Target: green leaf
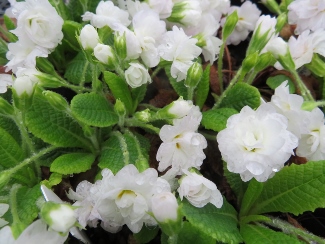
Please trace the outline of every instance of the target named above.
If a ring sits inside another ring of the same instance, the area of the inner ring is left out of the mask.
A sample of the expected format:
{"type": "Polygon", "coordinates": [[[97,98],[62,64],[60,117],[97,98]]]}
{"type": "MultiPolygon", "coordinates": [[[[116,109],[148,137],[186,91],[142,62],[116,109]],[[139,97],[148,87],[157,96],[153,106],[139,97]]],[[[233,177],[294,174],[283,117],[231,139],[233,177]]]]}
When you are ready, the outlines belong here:
{"type": "Polygon", "coordinates": [[[21,162],[24,158],[23,152],[16,140],[6,131],[2,128],[0,126],[0,160],[0,165],[1,165],[6,168],[14,167],[16,165],[21,162]]]}
{"type": "Polygon", "coordinates": [[[7,64],[8,61],[6,57],[6,53],[8,52],[8,44],[2,39],[0,39],[0,59],[1,57],[0,63],[4,65],[7,64]]]}
{"type": "Polygon", "coordinates": [[[28,129],[37,137],[50,144],[60,147],[83,147],[90,148],[90,142],[84,137],[83,132],[81,128],[77,122],[70,117],[64,112],[58,110],[51,106],[44,96],[38,92],[34,94],[32,107],[27,111],[26,116],[26,124],[28,125],[28,129]]]}
{"type": "Polygon", "coordinates": [[[173,88],[179,96],[181,96],[185,99],[187,99],[187,89],[184,84],[184,81],[177,82],[176,79],[171,76],[170,70],[170,66],[166,66],[165,68],[165,72],[168,77],[169,81],[173,88]]]}
{"type": "Polygon", "coordinates": [[[111,137],[105,142],[99,162],[98,166],[102,169],[107,168],[111,170],[115,174],[126,165],[131,164],[135,164],[141,172],[143,168],[139,168],[139,164],[143,165],[143,160],[145,165],[148,160],[148,149],[147,145],[144,145],[148,143],[145,138],[138,135],[134,135],[127,131],[124,135],[119,132],[112,133],[111,137]]]}
{"type": "Polygon", "coordinates": [[[133,108],[132,112],[136,111],[136,109],[138,105],[144,98],[146,94],[147,89],[147,85],[145,84],[144,84],[139,87],[135,88],[131,90],[132,99],[134,103],[133,104],[133,108]]]}
{"type": "Polygon", "coordinates": [[[288,76],[284,75],[275,75],[277,76],[269,77],[266,82],[266,83],[270,88],[274,90],[285,81],[288,81],[289,89],[290,94],[295,93],[295,86],[291,79],[288,76]]]}
{"type": "Polygon", "coordinates": [[[39,210],[36,203],[38,199],[41,195],[40,187],[39,183],[32,188],[23,187],[19,188],[19,189],[16,196],[17,196],[17,208],[18,214],[20,221],[27,225],[28,225],[34,221],[37,217],[39,212],[39,210]]]}
{"type": "Polygon", "coordinates": [[[63,0],[49,0],[49,1],[54,8],[55,8],[57,12],[64,20],[71,19],[72,17],[68,9],[63,0]]]}
{"type": "Polygon", "coordinates": [[[12,30],[16,29],[16,25],[12,18],[8,17],[10,16],[4,15],[3,14],[4,23],[6,27],[6,29],[10,31],[11,30],[12,30]]]}
{"type": "Polygon", "coordinates": [[[258,89],[250,85],[241,82],[236,84],[227,92],[227,96],[223,99],[219,107],[224,107],[233,108],[239,111],[245,106],[247,105],[254,109],[258,107],[260,104],[260,97],[261,97],[259,92],[258,89]]]}
{"type": "Polygon", "coordinates": [[[184,222],[183,226],[179,234],[178,235],[177,243],[179,244],[198,243],[211,244],[215,244],[216,242],[213,238],[201,231],[197,228],[192,225],[188,222],[184,222]]]}
{"type": "Polygon", "coordinates": [[[236,210],[224,199],[223,201],[223,205],[221,208],[217,208],[213,205],[209,203],[202,208],[198,208],[193,206],[186,200],[181,203],[182,211],[186,218],[193,226],[207,235],[219,241],[226,243],[240,243],[242,240],[241,236],[237,227],[238,223],[236,210]]]}
{"type": "Polygon", "coordinates": [[[213,109],[206,111],[202,113],[202,119],[201,123],[206,129],[210,129],[214,131],[218,132],[226,128],[227,121],[229,117],[233,115],[238,113],[238,111],[232,108],[221,108],[219,109],[213,109]]]}
{"type": "Polygon", "coordinates": [[[139,243],[147,243],[154,239],[157,235],[159,231],[159,227],[157,226],[149,226],[143,225],[142,230],[141,228],[140,232],[133,234],[134,237],[138,244],[139,243]]]}
{"type": "Polygon", "coordinates": [[[240,211],[240,216],[244,216],[248,214],[247,213],[252,205],[255,201],[260,195],[263,190],[263,184],[259,184],[255,179],[252,179],[249,184],[247,189],[243,197],[243,198],[240,211]]]}
{"type": "Polygon", "coordinates": [[[97,29],[98,33],[100,39],[103,44],[113,46],[114,44],[114,37],[113,30],[108,26],[104,26],[104,27],[97,29]]]}
{"type": "Polygon", "coordinates": [[[95,13],[95,10],[100,0],[70,0],[67,6],[71,14],[71,15],[75,21],[80,22],[82,21],[81,16],[87,11],[89,11],[95,13]]]}
{"type": "Polygon", "coordinates": [[[201,110],[207,98],[209,92],[210,84],[210,69],[211,65],[209,64],[208,64],[205,69],[203,73],[202,77],[198,85],[197,85],[195,97],[195,104],[200,107],[201,110]]]}
{"type": "Polygon", "coordinates": [[[313,211],[317,208],[325,207],[325,161],[318,161],[316,162],[308,162],[302,165],[297,165],[293,164],[285,167],[280,171],[276,173],[274,177],[263,183],[254,181],[250,184],[263,184],[263,190],[252,206],[248,213],[253,215],[271,212],[288,212],[297,215],[307,211],[313,211]]]}
{"type": "Polygon", "coordinates": [[[78,41],[76,37],[77,33],[82,29],[82,25],[79,23],[73,21],[65,20],[64,23],[62,27],[62,31],[64,35],[64,39],[69,45],[69,46],[75,50],[80,50],[80,46],[78,41]]]}
{"type": "Polygon", "coordinates": [[[0,128],[4,129],[8,134],[12,136],[12,139],[13,137],[20,146],[21,143],[21,135],[19,130],[17,126],[13,120],[9,118],[1,116],[0,117],[0,128]]]}
{"type": "Polygon", "coordinates": [[[247,182],[243,182],[239,174],[233,173],[228,170],[226,164],[227,166],[226,162],[223,161],[223,165],[224,175],[226,178],[231,188],[235,194],[237,198],[237,202],[240,207],[243,196],[246,191],[248,184],[247,182]]]}
{"type": "MultiPolygon", "coordinates": [[[[92,73],[94,66],[89,63],[83,52],[79,52],[77,56],[72,60],[71,60],[67,66],[66,73],[65,71],[64,78],[65,78],[70,82],[77,85],[84,82],[91,82],[92,80],[92,73]]],[[[97,79],[100,74],[100,73],[99,69],[97,73],[97,79]]]]}
{"type": "Polygon", "coordinates": [[[242,226],[240,232],[244,240],[245,244],[257,244],[261,243],[266,244],[279,244],[277,243],[286,244],[297,244],[301,243],[300,241],[287,235],[287,234],[280,232],[276,232],[270,229],[264,227],[252,225],[250,224],[246,224],[242,226]]]}
{"type": "Polygon", "coordinates": [[[90,169],[95,160],[95,155],[86,153],[73,153],[69,154],[65,154],[55,159],[50,168],[51,172],[60,173],[58,174],[68,175],[78,173],[85,172],[90,169]]]}
{"type": "Polygon", "coordinates": [[[123,103],[125,105],[126,109],[129,113],[133,113],[133,103],[130,91],[127,84],[122,78],[115,74],[109,71],[105,71],[104,74],[104,79],[105,81],[108,85],[115,98],[116,99],[120,99],[123,103]]]}
{"type": "Polygon", "coordinates": [[[86,124],[90,126],[105,127],[113,125],[117,123],[119,119],[117,114],[115,113],[113,108],[106,99],[102,96],[95,93],[87,93],[85,94],[79,94],[74,97],[71,102],[71,109],[72,113],[77,119],[86,124]]]}

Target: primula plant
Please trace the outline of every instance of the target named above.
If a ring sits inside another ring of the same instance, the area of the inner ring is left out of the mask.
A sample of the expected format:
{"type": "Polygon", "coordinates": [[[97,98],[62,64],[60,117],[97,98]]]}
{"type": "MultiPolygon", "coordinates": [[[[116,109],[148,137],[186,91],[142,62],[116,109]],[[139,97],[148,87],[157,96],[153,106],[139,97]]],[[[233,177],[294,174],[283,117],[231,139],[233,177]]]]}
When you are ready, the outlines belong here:
{"type": "Polygon", "coordinates": [[[280,3],[273,0],[262,0],[259,6],[249,0],[236,7],[228,0],[150,0],[138,1],[58,0],[11,0],[1,28],[0,63],[4,67],[0,82],[0,243],[72,243],[76,238],[85,243],[245,243],[325,243],[324,235],[310,232],[298,223],[296,216],[325,207],[325,122],[323,110],[325,91],[325,23],[324,0],[284,0],[280,3]]]}

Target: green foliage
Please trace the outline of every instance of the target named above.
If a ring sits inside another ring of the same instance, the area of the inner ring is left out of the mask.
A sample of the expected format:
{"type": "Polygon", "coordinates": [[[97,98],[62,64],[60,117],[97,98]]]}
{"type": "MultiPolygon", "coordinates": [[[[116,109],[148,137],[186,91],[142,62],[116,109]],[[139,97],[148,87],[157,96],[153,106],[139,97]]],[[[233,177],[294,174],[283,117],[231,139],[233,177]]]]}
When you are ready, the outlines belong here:
{"type": "Polygon", "coordinates": [[[263,190],[264,185],[259,183],[254,179],[252,179],[249,184],[247,189],[243,197],[240,212],[240,216],[244,216],[248,213],[247,212],[251,206],[256,200],[259,196],[263,190]]]}
{"type": "Polygon", "coordinates": [[[155,226],[148,226],[144,225],[141,230],[140,232],[133,234],[134,237],[138,244],[139,243],[147,243],[154,239],[157,235],[159,231],[159,227],[155,226]]]}
{"type": "Polygon", "coordinates": [[[20,132],[17,126],[13,120],[9,118],[1,116],[0,117],[0,128],[1,128],[7,132],[12,138],[14,138],[19,145],[21,144],[21,137],[20,132]]]}
{"type": "Polygon", "coordinates": [[[136,111],[136,109],[138,105],[144,98],[146,94],[147,89],[147,85],[145,84],[144,84],[139,87],[132,89],[131,92],[133,103],[133,110],[131,111],[136,111]]]}
{"type": "Polygon", "coordinates": [[[6,29],[10,31],[11,30],[13,30],[17,27],[16,26],[14,22],[11,18],[6,15],[3,16],[5,27],[6,25],[6,29]]]}
{"type": "Polygon", "coordinates": [[[183,226],[179,234],[178,233],[177,243],[180,244],[197,243],[208,244],[212,244],[216,243],[216,240],[215,240],[210,236],[201,231],[197,228],[192,225],[192,224],[188,222],[184,222],[183,225],[183,226]]]}
{"type": "Polygon", "coordinates": [[[201,123],[206,129],[210,129],[214,131],[218,132],[226,128],[227,121],[229,117],[233,115],[238,113],[236,109],[230,108],[221,108],[219,109],[213,109],[206,111],[202,113],[202,119],[201,123]]]}
{"type": "Polygon", "coordinates": [[[313,211],[317,208],[321,207],[325,207],[325,161],[320,161],[316,162],[308,162],[302,165],[292,165],[285,167],[279,172],[276,173],[274,177],[263,183],[255,181],[250,183],[245,197],[257,200],[251,201],[246,206],[247,214],[259,214],[271,212],[288,212],[297,215],[307,211],[313,211]],[[257,197],[252,195],[258,194],[252,189],[260,189],[263,184],[261,193],[257,197]],[[307,200],[301,200],[303,199],[309,199],[307,200]]]}
{"type": "Polygon", "coordinates": [[[95,159],[95,155],[87,153],[71,153],[69,154],[65,154],[61,156],[54,160],[50,168],[51,172],[55,172],[61,174],[66,175],[78,173],[85,172],[90,169],[95,159]]]}
{"type": "Polygon", "coordinates": [[[259,92],[258,89],[250,85],[241,82],[234,85],[229,91],[226,96],[222,101],[219,107],[235,108],[238,112],[239,111],[245,106],[247,105],[254,109],[258,107],[260,104],[260,97],[261,97],[259,92]]]}
{"type": "Polygon", "coordinates": [[[196,90],[195,99],[195,104],[200,107],[201,110],[207,98],[209,92],[210,84],[210,70],[211,66],[212,65],[208,64],[205,69],[204,71],[201,79],[197,86],[196,90]]]}
{"type": "Polygon", "coordinates": [[[244,224],[246,225],[241,226],[240,232],[244,240],[245,244],[256,244],[260,243],[267,244],[279,244],[277,243],[286,244],[296,244],[303,243],[296,239],[286,234],[281,232],[276,232],[272,230],[265,227],[248,224],[244,224]]]}
{"type": "Polygon", "coordinates": [[[117,132],[111,134],[111,136],[104,144],[101,156],[98,165],[101,169],[105,168],[109,169],[115,174],[126,165],[131,164],[135,164],[140,172],[143,164],[148,166],[145,168],[149,168],[148,161],[148,152],[149,148],[147,139],[139,135],[135,135],[128,132],[126,134],[122,134],[117,132]],[[141,168],[138,167],[142,166],[141,168]]]}
{"type": "Polygon", "coordinates": [[[81,16],[87,11],[93,12],[95,13],[96,6],[97,6],[100,0],[70,0],[67,6],[67,7],[71,14],[72,18],[72,20],[79,22],[81,22],[81,16]]]}
{"type": "Polygon", "coordinates": [[[5,65],[8,61],[6,57],[6,52],[7,54],[8,48],[7,43],[2,39],[0,39],[0,63],[1,65],[5,65]]]}
{"type": "Polygon", "coordinates": [[[241,236],[237,227],[238,223],[236,210],[224,199],[222,208],[216,208],[213,204],[208,204],[202,208],[197,208],[190,204],[187,200],[183,200],[181,205],[183,213],[188,221],[196,228],[207,235],[218,241],[226,243],[240,243],[242,240],[241,236]]]}
{"type": "Polygon", "coordinates": [[[284,82],[284,81],[288,81],[289,88],[289,92],[291,93],[295,93],[295,86],[291,79],[287,76],[285,75],[275,75],[277,76],[269,77],[266,82],[266,83],[270,88],[274,90],[276,88],[284,82]]]}
{"type": "Polygon", "coordinates": [[[62,28],[62,29],[64,36],[64,41],[72,48],[77,51],[80,50],[79,43],[76,37],[77,33],[81,30],[82,26],[81,24],[73,21],[66,20],[63,25],[62,28]]]}
{"type": "Polygon", "coordinates": [[[28,125],[28,129],[37,137],[50,144],[60,147],[89,147],[89,143],[87,139],[84,138],[82,129],[75,120],[70,117],[64,112],[53,108],[40,92],[38,92],[34,95],[32,107],[27,111],[26,116],[26,124],[28,125]]]}
{"type": "MultiPolygon", "coordinates": [[[[94,68],[94,66],[89,63],[86,57],[83,52],[79,52],[77,56],[72,60],[71,60],[67,66],[66,71],[64,75],[64,79],[65,78],[70,82],[77,85],[78,84],[90,82],[92,81],[92,72],[94,68]]],[[[97,74],[97,79],[100,74],[100,72],[98,69],[97,74]]]]}
{"type": "Polygon", "coordinates": [[[133,113],[134,112],[133,107],[133,103],[130,91],[127,84],[122,78],[111,72],[105,70],[104,75],[104,79],[105,81],[108,85],[115,98],[116,99],[120,99],[123,103],[126,109],[129,113],[133,113]]]}
{"type": "Polygon", "coordinates": [[[102,96],[95,93],[88,93],[84,94],[79,94],[74,97],[71,102],[71,110],[73,115],[80,121],[90,126],[105,127],[113,125],[118,122],[118,116],[115,112],[111,104],[102,96]]]}
{"type": "Polygon", "coordinates": [[[165,72],[169,80],[169,81],[173,88],[179,96],[181,96],[185,99],[187,99],[187,89],[184,84],[184,81],[177,82],[176,79],[171,76],[170,70],[170,66],[166,66],[165,68],[165,72]]]}
{"type": "Polygon", "coordinates": [[[0,127],[0,159],[1,157],[0,163],[3,167],[8,168],[13,167],[18,164],[18,163],[24,159],[24,155],[22,150],[17,142],[7,131],[0,127]]]}
{"type": "Polygon", "coordinates": [[[54,8],[55,8],[58,13],[64,20],[70,19],[73,17],[70,14],[69,10],[68,9],[63,0],[49,0],[49,1],[54,8]]]}

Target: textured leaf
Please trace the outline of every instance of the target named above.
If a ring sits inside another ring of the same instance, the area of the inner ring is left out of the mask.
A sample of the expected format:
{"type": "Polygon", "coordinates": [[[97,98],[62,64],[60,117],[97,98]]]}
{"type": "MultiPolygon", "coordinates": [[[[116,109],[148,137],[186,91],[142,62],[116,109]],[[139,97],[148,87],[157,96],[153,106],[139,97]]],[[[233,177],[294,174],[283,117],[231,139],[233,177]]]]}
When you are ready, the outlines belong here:
{"type": "Polygon", "coordinates": [[[236,84],[231,88],[227,94],[227,95],[222,101],[219,107],[224,107],[233,108],[239,111],[245,106],[247,105],[254,109],[258,107],[260,104],[260,97],[261,97],[259,92],[258,89],[250,85],[241,82],[236,84]]]}
{"type": "Polygon", "coordinates": [[[0,127],[0,165],[1,165],[6,168],[14,167],[16,165],[21,162],[24,158],[23,152],[16,140],[6,131],[0,127]]]}
{"type": "Polygon", "coordinates": [[[79,23],[72,21],[66,20],[63,25],[62,27],[62,31],[64,35],[64,40],[68,42],[71,47],[76,50],[80,49],[78,41],[76,37],[77,33],[82,29],[82,25],[79,23]]]}
{"type": "Polygon", "coordinates": [[[29,225],[38,216],[39,210],[36,203],[38,199],[41,195],[40,187],[39,183],[32,188],[23,187],[19,188],[18,192],[17,193],[17,209],[19,217],[19,218],[24,224],[29,225]]]}
{"type": "Polygon", "coordinates": [[[252,182],[252,184],[263,184],[263,190],[259,197],[256,200],[248,213],[253,215],[271,212],[288,212],[297,215],[307,211],[313,211],[317,208],[325,207],[325,161],[319,161],[317,162],[308,162],[302,165],[297,165],[293,164],[284,168],[279,172],[276,173],[274,177],[263,183],[257,182],[252,182]]]}
{"type": "Polygon", "coordinates": [[[176,79],[171,76],[170,70],[170,66],[166,66],[165,68],[165,72],[168,77],[169,81],[173,88],[179,96],[182,96],[186,101],[187,97],[187,89],[184,84],[184,81],[177,82],[176,79]]]}
{"type": "Polygon", "coordinates": [[[232,108],[222,108],[218,109],[213,109],[206,111],[202,113],[202,119],[201,123],[206,129],[210,129],[215,131],[218,132],[226,128],[227,121],[230,116],[238,113],[238,111],[232,108]]]}
{"type": "Polygon", "coordinates": [[[200,107],[201,110],[207,98],[209,92],[210,84],[210,69],[211,65],[209,64],[208,64],[205,69],[203,73],[202,77],[198,85],[197,85],[195,97],[195,104],[200,107]]]}
{"type": "Polygon", "coordinates": [[[89,11],[95,13],[95,10],[100,0],[70,0],[67,6],[74,20],[78,22],[81,22],[81,16],[87,11],[89,11]]]}
{"type": "Polygon", "coordinates": [[[113,134],[104,144],[104,146],[99,162],[98,166],[102,169],[104,168],[108,168],[115,174],[127,164],[134,164],[138,167],[138,162],[143,163],[143,160],[148,160],[148,147],[144,144],[148,144],[145,138],[138,135],[136,136],[127,131],[124,135],[118,132],[113,134]]]}
{"type": "Polygon", "coordinates": [[[238,205],[241,205],[242,198],[247,188],[248,184],[247,182],[243,182],[239,174],[233,173],[228,170],[226,164],[226,162],[223,162],[223,166],[224,174],[231,188],[235,194],[237,198],[237,201],[238,205]]]}
{"type": "Polygon", "coordinates": [[[244,216],[248,213],[247,212],[255,201],[260,195],[263,190],[263,184],[259,184],[255,179],[252,179],[249,184],[247,189],[243,197],[243,198],[240,211],[240,216],[244,216]]]}
{"type": "Polygon", "coordinates": [[[27,111],[26,117],[26,121],[28,128],[35,136],[40,138],[44,141],[53,145],[61,147],[88,147],[89,143],[87,139],[84,138],[82,129],[72,118],[68,117],[66,113],[58,110],[52,107],[44,97],[40,94],[35,94],[32,107],[27,111]]]}
{"type": "Polygon", "coordinates": [[[179,234],[178,235],[177,243],[179,244],[198,243],[211,244],[215,244],[216,242],[213,238],[199,230],[200,229],[196,228],[188,222],[184,222],[183,226],[179,234]]]}
{"type": "MultiPolygon", "coordinates": [[[[70,82],[74,84],[79,84],[83,82],[91,82],[92,80],[92,69],[95,67],[89,63],[83,52],[79,52],[77,56],[72,60],[70,62],[67,67],[64,77],[70,82]]],[[[96,72],[98,73],[97,78],[99,77],[100,71],[96,72]]]]}
{"type": "Polygon", "coordinates": [[[108,85],[115,98],[116,99],[120,99],[123,103],[125,105],[126,109],[129,113],[133,111],[133,102],[132,100],[130,91],[127,84],[122,78],[111,72],[107,71],[105,72],[104,73],[104,79],[105,81],[108,85]]]}
{"type": "Polygon", "coordinates": [[[207,235],[219,241],[226,243],[240,243],[242,240],[241,236],[237,227],[238,223],[236,210],[224,199],[222,208],[216,208],[213,204],[208,204],[202,208],[198,208],[191,205],[188,201],[184,200],[182,204],[182,209],[183,213],[188,221],[196,228],[203,232],[207,235]]]}
{"type": "Polygon", "coordinates": [[[91,168],[91,166],[95,160],[95,156],[93,154],[83,153],[73,153],[69,154],[65,154],[55,159],[50,168],[51,172],[55,172],[61,174],[66,175],[78,173],[85,172],[91,168]]]}
{"type": "Polygon", "coordinates": [[[147,89],[147,85],[145,84],[142,85],[142,86],[132,89],[132,97],[134,104],[133,103],[133,108],[132,112],[136,111],[136,109],[138,105],[144,98],[146,94],[147,89]]]}
{"type": "Polygon", "coordinates": [[[21,141],[21,137],[20,132],[14,121],[12,119],[1,116],[0,117],[0,128],[4,129],[7,133],[13,137],[20,146],[21,141]]]}
{"type": "Polygon", "coordinates": [[[286,244],[296,244],[303,243],[296,239],[286,234],[281,232],[276,232],[270,229],[259,226],[252,225],[248,224],[246,224],[242,226],[240,232],[244,240],[245,244],[261,244],[259,243],[268,244],[279,244],[277,243],[286,244]]]}
{"type": "Polygon", "coordinates": [[[65,1],[61,0],[49,0],[49,1],[54,8],[55,8],[57,12],[64,20],[69,19],[71,19],[71,16],[69,11],[66,5],[65,6],[65,1]]]}
{"type": "Polygon", "coordinates": [[[275,89],[285,81],[288,81],[289,88],[289,92],[291,93],[295,93],[295,86],[291,79],[288,76],[284,75],[275,75],[277,76],[269,77],[266,82],[266,83],[270,88],[274,90],[275,89]]]}
{"type": "Polygon", "coordinates": [[[110,126],[116,124],[118,121],[118,115],[115,113],[113,108],[105,98],[95,93],[88,93],[84,94],[79,94],[74,97],[71,102],[71,109],[73,114],[77,119],[86,124],[91,126],[104,127],[110,126]]]}

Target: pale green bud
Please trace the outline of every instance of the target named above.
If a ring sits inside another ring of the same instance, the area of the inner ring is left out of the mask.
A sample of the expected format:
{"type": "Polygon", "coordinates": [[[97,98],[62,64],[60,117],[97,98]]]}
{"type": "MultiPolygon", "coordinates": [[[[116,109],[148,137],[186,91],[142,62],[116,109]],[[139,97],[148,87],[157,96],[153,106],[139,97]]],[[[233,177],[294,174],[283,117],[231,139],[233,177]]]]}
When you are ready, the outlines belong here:
{"type": "Polygon", "coordinates": [[[172,13],[171,13],[170,17],[167,18],[168,21],[176,23],[179,23],[186,26],[192,26],[198,22],[202,14],[200,3],[198,1],[184,0],[183,1],[175,3],[172,9],[172,13]]]}
{"type": "Polygon", "coordinates": [[[12,105],[2,97],[0,97],[0,113],[4,115],[10,115],[14,114],[14,109],[12,105]]]}
{"type": "Polygon", "coordinates": [[[257,62],[259,56],[257,51],[256,53],[255,51],[255,53],[248,55],[243,61],[242,66],[242,70],[245,74],[249,72],[253,67],[254,69],[254,67],[257,62]]]}
{"type": "Polygon", "coordinates": [[[125,33],[124,32],[121,36],[117,31],[114,35],[114,47],[117,54],[120,59],[125,59],[127,56],[127,46],[125,33]]]}
{"type": "Polygon", "coordinates": [[[51,91],[46,90],[41,93],[46,97],[47,100],[52,106],[53,107],[58,110],[63,111],[67,110],[69,107],[69,105],[65,98],[59,94],[51,91]]]}
{"type": "Polygon", "coordinates": [[[151,113],[149,109],[144,109],[146,110],[140,111],[135,113],[134,116],[139,120],[146,123],[151,121],[152,117],[151,113]]]}
{"type": "Polygon", "coordinates": [[[325,62],[320,58],[318,54],[314,53],[313,57],[311,62],[307,64],[305,64],[305,67],[309,69],[311,72],[319,77],[324,77],[325,75],[325,71],[324,73],[325,67],[325,62]]]}
{"type": "Polygon", "coordinates": [[[187,76],[185,82],[185,86],[189,87],[194,88],[197,86],[201,79],[203,73],[203,69],[201,64],[197,62],[194,62],[188,70],[187,72],[187,76]]]}
{"type": "Polygon", "coordinates": [[[67,233],[71,227],[72,228],[76,223],[76,215],[72,206],[67,204],[63,204],[51,202],[45,202],[41,209],[41,214],[40,212],[41,217],[49,226],[49,227],[55,231],[63,233],[67,233]]]}
{"type": "Polygon", "coordinates": [[[57,78],[50,74],[42,73],[40,73],[35,76],[37,77],[39,81],[39,85],[42,87],[51,88],[57,88],[62,86],[62,82],[57,78]]]}
{"type": "Polygon", "coordinates": [[[81,30],[79,38],[81,44],[84,50],[93,50],[98,43],[99,42],[99,38],[98,34],[96,30],[92,25],[88,24],[81,29],[81,30]]]}
{"type": "Polygon", "coordinates": [[[279,15],[281,14],[281,11],[278,3],[274,0],[261,0],[262,4],[263,4],[272,12],[279,15]]]}
{"type": "Polygon", "coordinates": [[[126,114],[126,109],[124,104],[120,99],[116,99],[116,101],[114,107],[115,112],[117,113],[120,118],[120,116],[124,117],[126,114]]]}
{"type": "Polygon", "coordinates": [[[222,30],[222,40],[225,41],[231,34],[236,26],[236,25],[238,21],[238,17],[237,10],[236,10],[230,14],[226,18],[226,20],[222,30]]]}
{"type": "Polygon", "coordinates": [[[272,54],[269,52],[267,52],[260,55],[259,56],[255,65],[254,70],[257,72],[259,72],[266,68],[270,66],[273,66],[276,61],[272,54]]]}
{"type": "Polygon", "coordinates": [[[288,21],[287,16],[287,14],[285,13],[280,14],[277,18],[277,22],[275,27],[276,31],[276,32],[280,32],[287,22],[288,21]]]}
{"type": "Polygon", "coordinates": [[[158,119],[177,119],[182,118],[187,115],[188,115],[191,109],[195,106],[191,100],[184,100],[181,96],[179,99],[171,103],[158,111],[155,116],[158,119]]]}

